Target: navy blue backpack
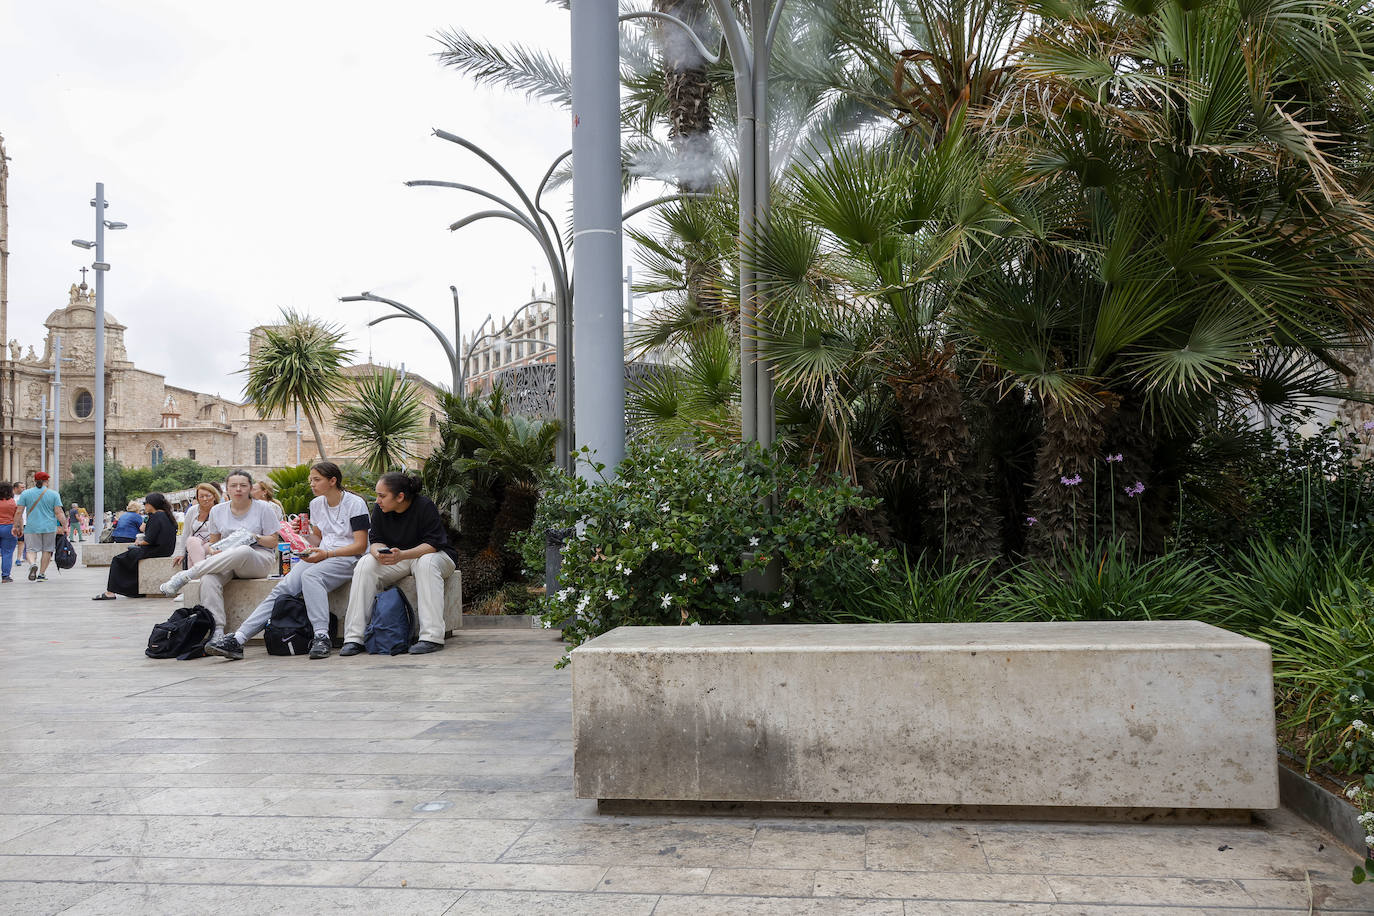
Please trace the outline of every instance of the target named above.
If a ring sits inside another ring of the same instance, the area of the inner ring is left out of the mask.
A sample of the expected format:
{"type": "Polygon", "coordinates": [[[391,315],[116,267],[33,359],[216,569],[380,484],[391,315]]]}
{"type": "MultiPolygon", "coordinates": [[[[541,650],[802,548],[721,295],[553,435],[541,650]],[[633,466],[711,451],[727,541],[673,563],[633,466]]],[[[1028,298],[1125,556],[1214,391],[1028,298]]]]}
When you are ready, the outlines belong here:
{"type": "Polygon", "coordinates": [[[369,654],[394,655],[405,653],[418,639],[419,631],[418,618],[406,597],[398,587],[392,587],[376,595],[371,616],[364,635],[364,646],[369,654]]]}

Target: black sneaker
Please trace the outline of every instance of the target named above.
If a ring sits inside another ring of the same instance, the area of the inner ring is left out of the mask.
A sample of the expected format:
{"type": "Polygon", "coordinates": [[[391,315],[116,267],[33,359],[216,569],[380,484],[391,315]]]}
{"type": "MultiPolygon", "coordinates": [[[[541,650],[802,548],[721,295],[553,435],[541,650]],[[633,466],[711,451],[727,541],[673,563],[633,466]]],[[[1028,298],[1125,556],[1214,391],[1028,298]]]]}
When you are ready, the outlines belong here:
{"type": "Polygon", "coordinates": [[[240,660],[244,658],[243,648],[234,634],[225,634],[207,643],[203,648],[206,653],[232,660],[240,660]]]}
{"type": "Polygon", "coordinates": [[[363,653],[366,649],[361,643],[351,642],[345,642],[338,652],[341,657],[348,657],[363,653]]]}
{"type": "Polygon", "coordinates": [[[38,577],[38,569],[36,565],[32,565],[34,566],[30,566],[28,573],[28,581],[35,581],[38,577]]]}
{"type": "Polygon", "coordinates": [[[330,656],[332,649],[332,644],[327,634],[316,633],[310,645],[309,654],[309,658],[314,659],[323,659],[330,656]]]}
{"type": "Polygon", "coordinates": [[[444,648],[444,644],[423,640],[415,643],[409,649],[409,654],[426,654],[439,651],[444,648]]]}

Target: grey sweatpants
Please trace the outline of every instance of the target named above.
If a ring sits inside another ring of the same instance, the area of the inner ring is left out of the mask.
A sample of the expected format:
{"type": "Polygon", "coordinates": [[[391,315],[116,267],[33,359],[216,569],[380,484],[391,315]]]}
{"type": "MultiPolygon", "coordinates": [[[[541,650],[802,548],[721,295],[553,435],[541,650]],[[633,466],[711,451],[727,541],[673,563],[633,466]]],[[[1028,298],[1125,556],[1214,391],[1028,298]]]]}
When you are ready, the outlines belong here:
{"type": "Polygon", "coordinates": [[[233,578],[251,579],[268,577],[272,572],[276,562],[276,554],[247,545],[240,545],[209,556],[189,570],[189,580],[199,580],[201,584],[200,603],[209,610],[214,618],[216,635],[222,631],[226,623],[223,594],[223,585],[233,578]]]}
{"type": "Polygon", "coordinates": [[[270,619],[273,606],[278,598],[285,595],[299,595],[303,597],[309,619],[315,633],[328,633],[329,592],[351,581],[357,557],[331,557],[317,563],[297,562],[288,576],[282,578],[255,610],[243,622],[235,635],[240,644],[245,644],[265,628],[270,619]]]}

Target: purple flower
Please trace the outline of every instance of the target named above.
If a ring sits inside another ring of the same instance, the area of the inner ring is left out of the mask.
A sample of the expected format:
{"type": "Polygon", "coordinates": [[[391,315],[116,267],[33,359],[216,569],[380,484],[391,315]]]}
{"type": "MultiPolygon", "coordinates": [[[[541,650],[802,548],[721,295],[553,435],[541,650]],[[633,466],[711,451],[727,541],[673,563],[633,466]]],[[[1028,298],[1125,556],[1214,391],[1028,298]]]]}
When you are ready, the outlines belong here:
{"type": "Polygon", "coordinates": [[[1361,427],[1366,431],[1374,430],[1374,420],[1364,422],[1361,427]]]}
{"type": "Polygon", "coordinates": [[[1029,517],[1029,515],[1026,519],[1027,526],[1032,526],[1037,523],[1038,519],[1035,517],[1029,517]]]}
{"type": "Polygon", "coordinates": [[[1076,474],[1072,477],[1065,477],[1061,476],[1060,480],[1062,485],[1069,486],[1076,486],[1082,483],[1083,481],[1081,474],[1076,474]]]}
{"type": "Polygon", "coordinates": [[[1106,456],[1106,462],[1111,463],[1115,463],[1124,461],[1123,456],[1120,452],[1114,455],[1110,455],[1106,456]]]}
{"type": "Polygon", "coordinates": [[[1124,490],[1128,496],[1133,498],[1142,494],[1146,488],[1142,481],[1136,481],[1134,485],[1125,487],[1124,490]]]}

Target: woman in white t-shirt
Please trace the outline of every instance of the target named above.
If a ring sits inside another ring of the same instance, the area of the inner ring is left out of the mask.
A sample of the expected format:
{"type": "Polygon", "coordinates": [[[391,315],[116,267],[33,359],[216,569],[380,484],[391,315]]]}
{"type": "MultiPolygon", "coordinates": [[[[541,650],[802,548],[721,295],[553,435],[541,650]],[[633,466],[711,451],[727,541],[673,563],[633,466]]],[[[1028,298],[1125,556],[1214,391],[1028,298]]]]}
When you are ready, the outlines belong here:
{"type": "Polygon", "coordinates": [[[274,570],[279,522],[271,505],[251,498],[252,477],[246,470],[235,470],[228,475],[225,489],[231,501],[213,506],[203,533],[207,533],[207,557],[188,571],[179,572],[159,588],[168,597],[178,593],[189,580],[201,581],[200,603],[210,611],[215,621],[214,638],[221,636],[226,622],[222,588],[231,579],[267,578],[274,570]]]}
{"type": "Polygon", "coordinates": [[[321,461],[311,466],[309,481],[315,497],[309,507],[311,530],[307,538],[312,548],[301,555],[301,561],[273,589],[234,634],[225,634],[206,645],[206,652],[233,660],[243,659],[243,645],[268,625],[276,599],[288,595],[302,595],[314,633],[309,652],[310,659],[328,658],[332,648],[328,632],[328,592],[351,581],[354,566],[368,547],[369,514],[365,501],[342,488],[342,472],[333,462],[321,461]]]}

